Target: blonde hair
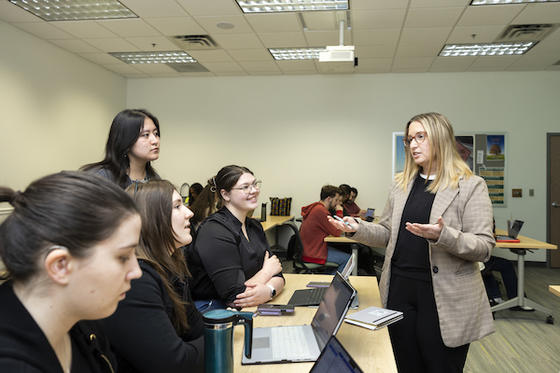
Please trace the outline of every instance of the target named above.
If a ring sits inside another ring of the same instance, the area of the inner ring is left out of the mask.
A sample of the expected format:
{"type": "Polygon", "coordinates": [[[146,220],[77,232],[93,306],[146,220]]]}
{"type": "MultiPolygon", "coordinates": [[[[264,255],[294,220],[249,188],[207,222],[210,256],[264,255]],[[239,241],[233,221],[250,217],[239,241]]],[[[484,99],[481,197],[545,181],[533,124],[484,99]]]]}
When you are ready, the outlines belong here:
{"type": "MultiPolygon", "coordinates": [[[[405,136],[405,140],[407,138],[410,124],[414,122],[419,122],[424,127],[430,147],[431,156],[427,169],[421,170],[426,174],[431,174],[434,169],[436,170],[436,177],[426,190],[435,193],[439,190],[451,187],[456,188],[461,177],[467,178],[473,175],[469,167],[460,156],[457,150],[455,138],[452,126],[448,119],[444,115],[437,113],[426,113],[417,115],[410,119],[406,125],[405,136]]],[[[420,166],[415,163],[410,152],[406,150],[404,170],[395,177],[398,186],[406,191],[407,186],[417,175],[420,170],[420,166]]]]}

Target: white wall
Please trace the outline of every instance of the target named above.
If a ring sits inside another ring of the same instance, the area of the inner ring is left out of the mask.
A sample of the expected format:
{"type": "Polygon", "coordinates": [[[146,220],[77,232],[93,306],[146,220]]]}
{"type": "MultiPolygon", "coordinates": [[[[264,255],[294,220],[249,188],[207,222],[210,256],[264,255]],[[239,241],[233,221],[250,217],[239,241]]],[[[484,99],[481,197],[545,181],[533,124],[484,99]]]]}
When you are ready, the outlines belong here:
{"type": "MultiPolygon", "coordinates": [[[[505,220],[511,216],[526,221],[522,233],[541,240],[546,239],[546,132],[557,132],[560,127],[559,72],[490,73],[393,74],[369,75],[237,77],[203,78],[131,79],[127,83],[127,107],[146,107],[159,117],[162,129],[162,150],[160,160],[154,163],[161,175],[179,185],[185,181],[203,183],[224,165],[234,163],[249,166],[264,183],[260,200],[267,201],[269,196],[293,196],[292,214],[299,215],[301,205],[318,200],[321,185],[347,183],[359,188],[358,205],[383,209],[391,181],[391,153],[392,131],[402,131],[407,120],[415,114],[430,111],[438,111],[448,115],[458,133],[492,132],[507,132],[507,207],[494,209],[498,227],[505,227],[505,220]],[[511,187],[524,188],[523,199],[511,199],[511,187]],[[528,197],[528,188],[535,188],[535,197],[528,197]]],[[[529,255],[527,259],[545,261],[544,251],[529,255]]]]}
{"type": "Polygon", "coordinates": [[[0,184],[23,190],[32,180],[44,175],[64,169],[76,169],[81,165],[101,159],[111,120],[117,112],[124,108],[126,101],[126,79],[7,24],[0,21],[0,131],[1,135],[0,158],[0,184]]]}

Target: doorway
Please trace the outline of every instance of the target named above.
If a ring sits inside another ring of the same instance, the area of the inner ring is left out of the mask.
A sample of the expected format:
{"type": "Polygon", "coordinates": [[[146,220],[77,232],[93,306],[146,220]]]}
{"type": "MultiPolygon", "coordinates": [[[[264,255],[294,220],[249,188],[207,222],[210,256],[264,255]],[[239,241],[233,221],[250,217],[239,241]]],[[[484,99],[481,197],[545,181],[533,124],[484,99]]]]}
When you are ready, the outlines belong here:
{"type": "MultiPolygon", "coordinates": [[[[560,247],[560,133],[548,133],[547,136],[547,242],[555,244],[560,247]]],[[[547,258],[548,266],[552,268],[560,268],[560,249],[555,250],[547,250],[547,258]]]]}

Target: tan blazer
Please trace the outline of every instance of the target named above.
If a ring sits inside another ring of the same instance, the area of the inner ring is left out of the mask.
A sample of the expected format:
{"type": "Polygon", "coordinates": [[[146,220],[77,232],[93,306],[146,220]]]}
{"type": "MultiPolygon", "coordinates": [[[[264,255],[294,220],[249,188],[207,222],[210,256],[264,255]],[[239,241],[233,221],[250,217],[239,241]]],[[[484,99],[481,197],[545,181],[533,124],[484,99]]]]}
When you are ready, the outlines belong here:
{"type": "MultiPolygon", "coordinates": [[[[460,179],[458,188],[448,188],[437,192],[432,207],[429,222],[434,225],[440,215],[444,221],[444,226],[437,242],[429,240],[429,257],[435,298],[442,337],[446,347],[456,347],[477,340],[495,331],[488,300],[477,262],[488,260],[495,243],[492,230],[493,212],[486,185],[483,179],[477,176],[460,179]]],[[[358,230],[352,238],[369,246],[386,247],[386,253],[380,283],[381,302],[386,306],[388,296],[392,256],[394,252],[403,210],[412,186],[413,180],[409,185],[406,192],[394,183],[379,223],[371,223],[360,221],[358,230]]]]}

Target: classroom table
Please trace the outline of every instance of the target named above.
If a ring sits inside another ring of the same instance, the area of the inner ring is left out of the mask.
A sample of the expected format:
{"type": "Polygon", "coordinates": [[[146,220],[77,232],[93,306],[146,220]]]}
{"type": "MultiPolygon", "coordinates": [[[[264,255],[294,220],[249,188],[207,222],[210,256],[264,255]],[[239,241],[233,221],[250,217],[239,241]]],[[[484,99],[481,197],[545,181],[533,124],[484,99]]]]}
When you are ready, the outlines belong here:
{"type": "Polygon", "coordinates": [[[351,238],[344,236],[330,236],[330,235],[324,238],[325,242],[348,244],[352,250],[352,254],[355,265],[351,274],[355,276],[358,274],[358,246],[359,242],[354,240],[351,238]]]}
{"type": "MultiPolygon", "coordinates": [[[[518,235],[519,243],[503,242],[496,242],[496,247],[506,249],[508,249],[517,255],[518,269],[518,286],[517,297],[510,299],[491,308],[492,312],[498,311],[511,308],[518,306],[522,307],[527,306],[543,312],[547,315],[547,323],[553,323],[554,321],[551,310],[531,300],[525,296],[524,285],[524,269],[525,257],[527,250],[538,249],[552,250],[557,249],[557,245],[552,244],[536,240],[522,235],[518,235]]],[[[499,229],[495,231],[497,235],[507,235],[507,232],[499,229]]]]}
{"type": "Polygon", "coordinates": [[[549,285],[549,291],[555,295],[560,297],[560,285],[549,285]]]}
{"type": "Polygon", "coordinates": [[[265,232],[286,222],[294,219],[294,216],[273,216],[269,215],[266,217],[266,221],[261,221],[261,224],[265,232]]]}
{"type": "MultiPolygon", "coordinates": [[[[397,372],[394,356],[387,328],[383,328],[375,331],[344,323],[336,335],[339,340],[352,356],[364,372],[397,372]]],[[[300,363],[257,365],[241,365],[241,358],[243,351],[243,326],[237,326],[234,330],[234,371],[252,373],[263,372],[272,373],[309,372],[313,363],[300,363]]],[[[381,306],[380,296],[376,278],[372,276],[350,276],[350,282],[359,294],[360,306],[358,310],[349,310],[349,314],[370,306],[381,306]]],[[[259,316],[254,318],[254,327],[260,327],[282,325],[289,325],[310,324],[317,308],[307,307],[296,307],[295,316],[259,316]]],[[[286,285],[284,289],[272,302],[276,304],[286,304],[295,290],[304,288],[309,281],[331,281],[333,276],[328,275],[284,274],[286,285]]],[[[256,307],[243,309],[245,311],[255,311],[256,307]]]]}

